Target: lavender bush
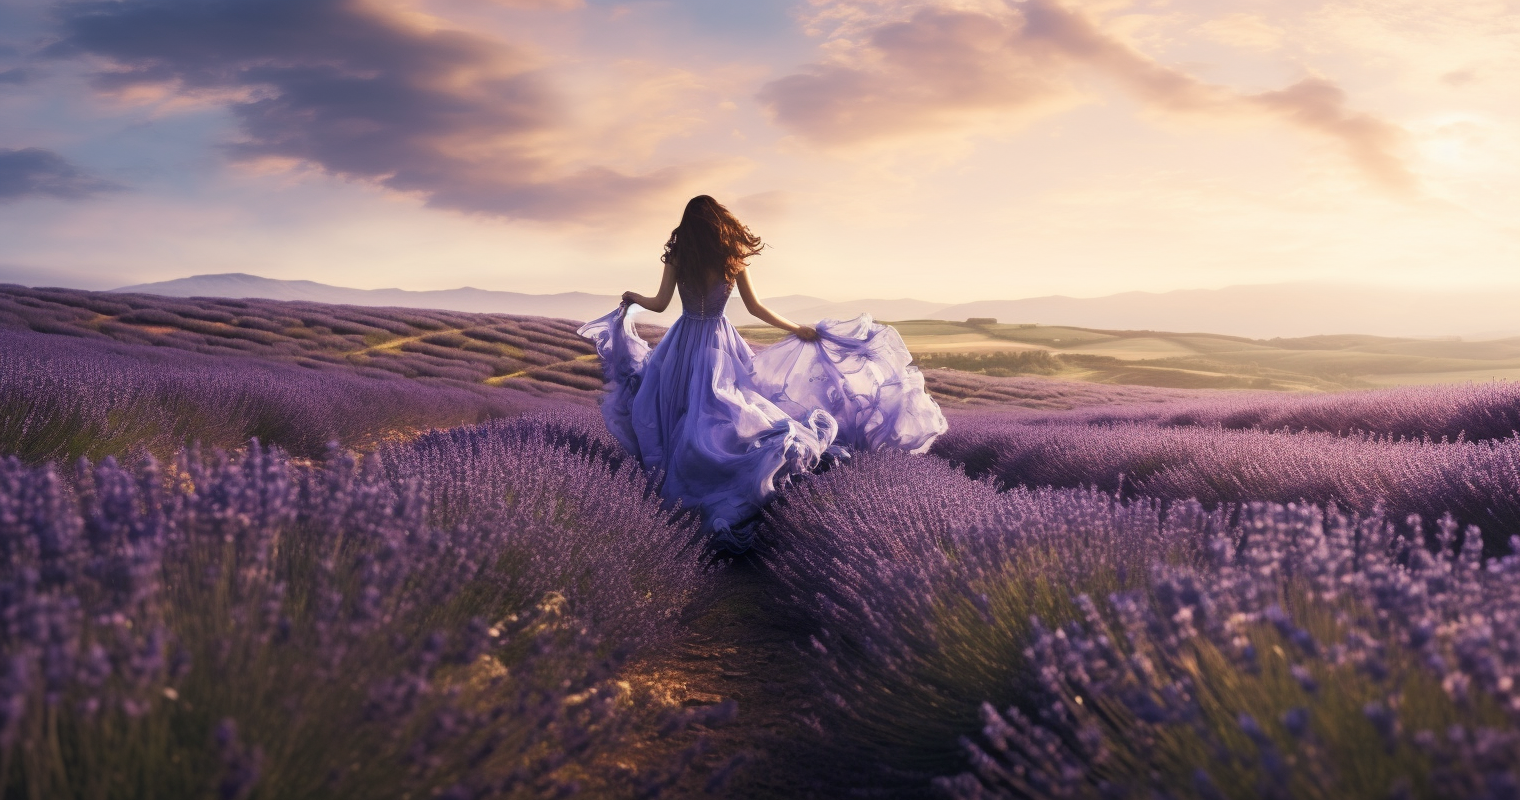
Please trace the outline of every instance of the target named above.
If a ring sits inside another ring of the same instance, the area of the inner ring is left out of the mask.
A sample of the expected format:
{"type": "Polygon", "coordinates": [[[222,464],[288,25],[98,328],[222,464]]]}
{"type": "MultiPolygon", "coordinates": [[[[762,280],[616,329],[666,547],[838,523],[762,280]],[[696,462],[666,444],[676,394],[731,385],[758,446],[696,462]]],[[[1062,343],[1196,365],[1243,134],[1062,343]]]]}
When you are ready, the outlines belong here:
{"type": "MultiPolygon", "coordinates": [[[[790,681],[770,656],[727,647],[724,629],[688,636],[691,620],[735,618],[696,535],[696,519],[661,506],[647,477],[607,435],[592,405],[601,379],[570,324],[555,320],[265,301],[193,300],[0,287],[0,455],[0,562],[0,780],[8,797],[425,797],[654,796],[668,790],[700,752],[665,735],[735,719],[732,700],[683,712],[657,705],[653,682],[681,672],[671,655],[693,645],[738,680],[790,681]]],[[[952,423],[930,457],[866,453],[792,486],[765,512],[757,553],[774,600],[763,612],[803,648],[808,686],[760,683],[772,721],[800,715],[818,736],[803,748],[828,765],[818,792],[977,797],[1516,797],[1520,757],[1520,566],[1510,537],[1520,533],[1520,392],[1505,384],[1370,391],[1328,396],[1183,391],[927,371],[952,423]]],[[[738,746],[733,759],[709,768],[713,792],[751,756],[738,746]]],[[[766,749],[768,733],[748,729],[730,737],[766,749]]]]}
{"type": "Polygon", "coordinates": [[[400,448],[361,462],[335,449],[320,466],[301,467],[255,443],[240,455],[183,453],[170,468],[81,463],[71,492],[51,467],[31,468],[12,458],[0,464],[0,776],[8,794],[49,797],[182,796],[545,796],[585,785],[628,794],[669,783],[660,767],[612,770],[630,722],[628,688],[610,679],[628,654],[668,638],[674,610],[702,577],[696,561],[680,553],[692,529],[668,522],[644,480],[588,452],[576,453],[551,426],[524,422],[456,458],[438,441],[410,460],[400,448]],[[426,465],[462,463],[490,471],[504,516],[442,514],[433,499],[458,487],[426,465]],[[651,585],[650,575],[669,576],[673,584],[651,585]]]}
{"type": "Polygon", "coordinates": [[[774,513],[774,566],[791,602],[817,629],[811,650],[824,705],[817,717],[820,742],[842,764],[859,766],[855,781],[912,795],[925,792],[929,774],[962,772],[935,780],[939,793],[957,797],[1191,797],[1506,796],[1520,761],[1515,674],[1520,668],[1520,621],[1509,611],[1520,598],[1520,558],[1481,559],[1476,530],[1462,537],[1449,517],[1433,533],[1435,555],[1423,545],[1419,520],[1402,521],[1409,537],[1381,516],[1352,517],[1314,507],[1265,504],[1207,510],[1195,502],[1126,501],[1085,489],[997,491],[929,461],[877,455],[794,489],[774,513]],[[903,507],[902,516],[876,517],[860,508],[903,507]]]}
{"type": "Polygon", "coordinates": [[[959,415],[952,419],[950,432],[936,443],[934,452],[964,465],[972,475],[990,475],[1007,484],[1066,487],[1092,485],[1108,491],[1169,500],[1196,499],[1210,505],[1254,501],[1334,503],[1365,514],[1382,507],[1395,520],[1414,513],[1433,520],[1450,511],[1464,524],[1479,524],[1489,538],[1490,552],[1502,552],[1510,536],[1520,532],[1520,437],[1478,442],[1461,441],[1401,440],[1369,435],[1338,436],[1311,432],[1293,433],[1199,427],[1160,427],[1142,424],[1027,423],[1006,414],[959,415]]]}
{"type": "Polygon", "coordinates": [[[1520,628],[1511,612],[1520,596],[1520,558],[1481,561],[1474,534],[1459,546],[1449,518],[1439,526],[1436,554],[1401,537],[1381,518],[1356,519],[1312,508],[1256,504],[1245,510],[1240,527],[1215,533],[1204,566],[1155,566],[1144,590],[1112,593],[1101,605],[1081,595],[1079,618],[1061,627],[1039,624],[1025,654],[1040,687],[1004,710],[984,704],[980,734],[963,739],[973,769],[937,784],[954,798],[1146,796],[1156,792],[1201,797],[1375,797],[1492,798],[1513,796],[1520,787],[1520,699],[1513,679],[1520,668],[1520,628]]]}
{"type": "MultiPolygon", "coordinates": [[[[947,411],[963,407],[984,411],[1006,410],[1018,412],[1028,409],[1061,411],[1095,406],[1134,405],[1148,406],[1167,402],[1197,399],[1204,392],[1128,385],[1115,385],[1025,377],[999,377],[948,369],[929,368],[923,371],[928,389],[947,411]]],[[[1207,393],[1210,397],[1227,393],[1207,393]]]]}
{"type": "Polygon", "coordinates": [[[430,432],[411,442],[386,447],[377,455],[392,485],[416,486],[427,502],[434,525],[471,528],[498,526],[509,520],[519,530],[500,546],[495,576],[500,589],[524,603],[548,586],[561,593],[585,618],[625,648],[658,646],[672,633],[674,617],[704,581],[695,521],[684,515],[673,523],[637,463],[626,458],[595,412],[565,412],[430,432]]]}
{"type": "Polygon", "coordinates": [[[167,458],[185,443],[197,440],[209,446],[236,447],[256,436],[305,457],[319,456],[333,439],[350,446],[368,447],[390,436],[550,407],[548,400],[513,389],[435,384],[393,377],[364,377],[342,369],[318,370],[252,358],[218,359],[193,353],[0,329],[0,454],[15,455],[30,463],[148,451],[167,458]]]}
{"type": "Polygon", "coordinates": [[[483,385],[511,387],[529,393],[590,401],[589,394],[602,386],[590,343],[576,335],[577,323],[564,320],[418,309],[377,308],[252,299],[181,298],[0,285],[0,330],[25,331],[197,353],[223,359],[248,359],[372,377],[406,377],[457,386],[483,385]]]}
{"type": "Polygon", "coordinates": [[[820,728],[862,771],[855,779],[901,786],[927,786],[928,777],[963,763],[957,738],[977,725],[978,706],[986,699],[1004,705],[1018,698],[1031,615],[1067,620],[1077,613],[1076,594],[1136,588],[1157,560],[1190,564],[1226,516],[1191,503],[1165,515],[1154,501],[1122,502],[1093,490],[1000,490],[988,481],[973,481],[944,461],[885,453],[858,457],[853,465],[817,477],[789,492],[769,517],[772,567],[786,591],[784,598],[816,631],[811,645],[825,702],[820,728]]]}
{"type": "Polygon", "coordinates": [[[1088,407],[1074,414],[1032,415],[1029,421],[1076,422],[1099,425],[1142,422],[1163,426],[1327,432],[1338,435],[1369,434],[1398,438],[1478,441],[1509,438],[1520,431],[1520,382],[1497,382],[1412,386],[1331,394],[1295,394],[1272,392],[1216,392],[1151,403],[1088,407]]]}

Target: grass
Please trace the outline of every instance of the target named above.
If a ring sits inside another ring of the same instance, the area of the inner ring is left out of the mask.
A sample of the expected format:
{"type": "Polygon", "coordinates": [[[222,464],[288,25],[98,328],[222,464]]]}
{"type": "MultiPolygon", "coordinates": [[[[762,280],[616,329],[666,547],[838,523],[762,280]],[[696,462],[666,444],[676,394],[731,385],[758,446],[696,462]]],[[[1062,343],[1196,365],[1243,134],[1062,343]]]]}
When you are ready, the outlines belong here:
{"type": "MultiPolygon", "coordinates": [[[[893,323],[923,368],[943,367],[992,375],[1042,375],[1066,380],[1185,389],[1260,389],[1321,392],[1375,386],[1520,378],[1520,338],[1491,341],[1428,340],[1349,335],[1260,340],[1212,334],[1106,330],[1026,324],[985,324],[913,320],[893,323]],[[1059,357],[1059,366],[1033,368],[1026,353],[1045,353],[1059,357]]],[[[765,326],[747,326],[740,330],[748,340],[762,345],[779,340],[785,334],[765,326]]]]}

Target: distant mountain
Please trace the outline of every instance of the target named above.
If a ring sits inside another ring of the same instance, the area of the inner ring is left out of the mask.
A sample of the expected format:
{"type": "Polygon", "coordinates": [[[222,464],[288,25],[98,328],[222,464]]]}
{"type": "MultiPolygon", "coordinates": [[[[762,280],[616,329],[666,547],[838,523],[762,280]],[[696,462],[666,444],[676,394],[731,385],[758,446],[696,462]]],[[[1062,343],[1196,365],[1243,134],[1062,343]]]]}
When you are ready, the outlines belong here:
{"type": "MultiPolygon", "coordinates": [[[[226,273],[194,276],[166,281],[122,287],[109,291],[181,297],[255,298],[366,306],[389,306],[539,316],[586,321],[604,315],[618,305],[620,296],[575,292],[552,294],[534,294],[478,289],[470,287],[448,290],[417,291],[394,288],[369,290],[334,286],[305,280],[282,280],[241,273],[226,273]]],[[[785,316],[801,308],[816,307],[828,304],[825,299],[803,295],[765,299],[769,307],[785,316]]],[[[664,324],[672,323],[680,312],[678,300],[663,314],[645,313],[638,318],[642,321],[664,324]]],[[[735,296],[727,310],[736,324],[755,324],[760,322],[748,314],[735,296]]]]}
{"type": "MultiPolygon", "coordinates": [[[[1348,333],[1393,336],[1520,335],[1520,289],[1432,291],[1314,283],[1282,283],[1160,293],[1130,292],[1094,298],[1056,296],[950,304],[910,299],[871,299],[835,302],[802,294],[765,299],[774,311],[798,321],[812,322],[824,318],[847,318],[865,312],[880,320],[993,318],[1005,323],[1033,323],[1106,329],[1220,333],[1254,338],[1293,337],[1348,333]]],[[[391,289],[364,290],[234,273],[197,276],[112,290],[173,296],[250,297],[356,305],[409,307],[544,316],[586,321],[615,308],[618,297],[577,292],[544,295],[465,288],[435,291],[391,289]]],[[[728,312],[736,324],[756,324],[735,296],[728,312]]],[[[644,321],[668,324],[679,314],[678,302],[663,314],[641,316],[644,321]]]]}
{"type": "Polygon", "coordinates": [[[1163,293],[1131,292],[1093,298],[1054,296],[1003,301],[989,300],[941,307],[936,318],[995,317],[1004,322],[1025,322],[1120,330],[1146,330],[1218,333],[1256,338],[1293,337],[1351,333],[1397,337],[1472,336],[1496,337],[1520,335],[1520,289],[1460,290],[1437,291],[1316,283],[1286,283],[1232,286],[1214,290],[1182,290],[1163,293]]]}
{"type": "Polygon", "coordinates": [[[953,319],[939,315],[947,308],[946,304],[912,299],[866,299],[844,302],[818,301],[815,305],[800,306],[781,313],[800,320],[811,321],[830,318],[836,319],[851,318],[867,312],[876,320],[953,319]]]}
{"type": "Polygon", "coordinates": [[[522,314],[582,320],[600,316],[619,302],[617,297],[576,292],[543,295],[464,288],[435,291],[415,291],[392,288],[369,290],[334,286],[306,280],[280,280],[240,273],[195,276],[161,282],[122,287],[110,291],[184,297],[256,298],[368,306],[390,306],[439,309],[483,313],[522,314]]]}

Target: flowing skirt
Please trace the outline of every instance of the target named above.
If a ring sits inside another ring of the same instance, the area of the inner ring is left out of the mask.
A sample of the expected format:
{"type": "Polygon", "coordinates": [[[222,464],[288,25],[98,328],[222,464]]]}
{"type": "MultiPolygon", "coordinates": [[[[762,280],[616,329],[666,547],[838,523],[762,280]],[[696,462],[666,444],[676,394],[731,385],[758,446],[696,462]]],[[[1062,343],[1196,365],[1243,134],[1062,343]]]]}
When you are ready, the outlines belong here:
{"type": "Polygon", "coordinates": [[[817,341],[804,342],[793,335],[755,355],[726,317],[680,316],[653,350],[634,332],[632,314],[621,308],[580,328],[580,334],[594,341],[604,365],[609,391],[601,406],[610,433],[649,470],[663,473],[662,498],[700,509],[706,527],[733,550],[748,547],[748,540],[733,528],[756,513],[784,480],[815,469],[827,453],[890,448],[922,453],[948,427],[941,411],[924,390],[923,379],[896,330],[863,316],[846,322],[822,321],[817,341]]]}

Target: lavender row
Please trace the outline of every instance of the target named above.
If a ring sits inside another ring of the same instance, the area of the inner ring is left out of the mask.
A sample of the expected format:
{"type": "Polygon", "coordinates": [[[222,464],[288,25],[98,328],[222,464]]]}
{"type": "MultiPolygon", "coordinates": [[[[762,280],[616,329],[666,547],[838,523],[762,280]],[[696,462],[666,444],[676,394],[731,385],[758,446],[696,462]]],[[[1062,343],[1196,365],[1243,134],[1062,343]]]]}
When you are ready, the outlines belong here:
{"type": "Polygon", "coordinates": [[[1436,555],[1381,516],[1348,517],[1309,506],[1263,504],[1208,510],[1195,502],[1126,501],[1089,489],[999,491],[932,460],[877,454],[793,488],[770,516],[771,564],[787,590],[783,599],[816,630],[811,650],[823,705],[815,719],[820,745],[840,764],[862,766],[852,779],[875,790],[920,795],[931,785],[954,797],[1493,797],[1516,785],[1520,718],[1520,621],[1510,611],[1520,599],[1520,559],[1481,560],[1476,530],[1461,536],[1449,520],[1432,533],[1436,555]]]}
{"type": "Polygon", "coordinates": [[[170,466],[82,462],[71,480],[10,458],[0,463],[0,776],[7,795],[58,797],[170,796],[271,797],[360,796],[541,797],[583,789],[626,795],[657,793],[691,757],[625,769],[628,734],[641,704],[615,671],[631,655],[672,637],[675,611],[704,579],[697,560],[681,553],[692,526],[669,520],[643,478],[566,439],[566,424],[521,423],[457,445],[470,451],[453,455],[442,440],[360,461],[335,449],[320,465],[303,467],[255,442],[240,454],[183,452],[170,466]],[[458,490],[500,494],[490,514],[444,514],[436,498],[458,490]],[[472,489],[459,485],[457,469],[479,469],[497,483],[472,489]]]}
{"type": "Polygon", "coordinates": [[[1520,437],[1474,442],[1397,441],[1384,437],[1192,427],[1171,428],[1142,424],[1088,425],[1080,422],[1032,424],[1007,415],[960,415],[953,417],[950,432],[936,443],[934,453],[964,465],[971,474],[991,476],[1007,485],[1072,487],[1092,485],[1106,491],[1170,500],[1195,499],[1209,505],[1255,501],[1331,503],[1366,514],[1380,508],[1394,520],[1416,513],[1432,520],[1449,512],[1463,523],[1482,526],[1493,553],[1505,549],[1510,535],[1520,534],[1520,437]]]}
{"type": "Polygon", "coordinates": [[[1032,419],[1076,421],[1099,425],[1127,422],[1140,422],[1173,427],[1219,427],[1237,429],[1311,431],[1345,435],[1368,433],[1396,438],[1485,440],[1509,438],[1520,431],[1520,382],[1505,381],[1403,387],[1327,394],[1249,392],[1216,392],[1160,402],[1084,408],[1072,414],[1049,415],[1032,419]]]}
{"type": "Polygon", "coordinates": [[[1169,427],[1220,427],[1231,429],[1311,431],[1345,435],[1360,433],[1407,438],[1486,440],[1508,438],[1520,430],[1520,383],[1509,381],[1401,387],[1327,394],[1195,390],[1191,391],[1109,385],[1038,378],[1000,378],[946,369],[925,369],[927,385],[947,410],[962,410],[973,417],[1000,409],[1022,414],[1021,420],[1029,423],[1080,422],[1087,424],[1143,423],[1169,427]]]}
{"type": "Polygon", "coordinates": [[[943,460],[881,453],[858,456],[851,465],[816,477],[791,490],[770,511],[765,536],[772,568],[786,591],[780,600],[815,631],[812,646],[819,693],[825,698],[817,723],[825,745],[837,749],[838,762],[862,769],[851,778],[866,785],[927,788],[930,778],[965,764],[957,739],[978,726],[978,707],[986,699],[1004,705],[1020,697],[1019,673],[1033,614],[1066,618],[1075,612],[1073,586],[1102,592],[1138,586],[1156,559],[1193,560],[1212,526],[1224,525],[1223,515],[1192,506],[1164,518],[1158,503],[1123,503],[1093,490],[1001,490],[991,482],[974,480],[943,460]]]}
{"type": "Polygon", "coordinates": [[[923,372],[928,390],[947,410],[963,407],[985,410],[1001,408],[1016,411],[1030,410],[1061,411],[1077,408],[1137,405],[1145,407],[1170,401],[1185,401],[1206,393],[1207,397],[1230,396],[1223,392],[1216,393],[1127,385],[1117,385],[1033,377],[999,377],[951,369],[925,368],[923,372]]]}
{"type": "Polygon", "coordinates": [[[595,412],[562,411],[429,432],[412,441],[383,448],[376,456],[390,484],[416,487],[429,506],[434,524],[472,528],[512,525],[520,529],[510,544],[501,550],[495,573],[524,598],[546,585],[557,587],[599,629],[615,632],[622,648],[659,645],[672,629],[671,621],[704,579],[695,522],[688,514],[673,521],[637,462],[626,458],[595,412]]]}
{"type": "Polygon", "coordinates": [[[551,394],[580,394],[600,388],[601,378],[588,343],[575,334],[577,324],[564,320],[419,309],[359,307],[259,299],[179,298],[0,285],[0,329],[24,330],[103,342],[110,341],[198,353],[221,358],[248,358],[365,375],[422,378],[465,384],[508,385],[528,391],[551,394]]]}
{"type": "Polygon", "coordinates": [[[1111,592],[1102,600],[1079,594],[1076,619],[1037,621],[1024,658],[1037,686],[1011,705],[983,704],[981,726],[962,740],[971,769],[935,783],[952,798],[1177,796],[1263,798],[1332,797],[1495,798],[1513,796],[1520,786],[1520,700],[1515,680],[1520,670],[1520,625],[1512,611],[1520,597],[1520,557],[1481,560],[1475,531],[1459,540],[1449,519],[1437,527],[1434,555],[1379,517],[1355,519],[1309,507],[1256,504],[1245,510],[1239,527],[1214,533],[1207,563],[1194,566],[1156,565],[1142,590],[1111,592]]]}
{"type": "Polygon", "coordinates": [[[320,456],[329,440],[363,448],[392,435],[417,429],[471,422],[548,407],[551,401],[520,391],[403,379],[385,374],[380,378],[356,375],[344,368],[314,369],[251,358],[218,359],[187,352],[0,329],[0,454],[15,455],[30,463],[147,451],[167,456],[187,442],[198,440],[209,446],[235,447],[255,436],[303,456],[320,456]]]}

